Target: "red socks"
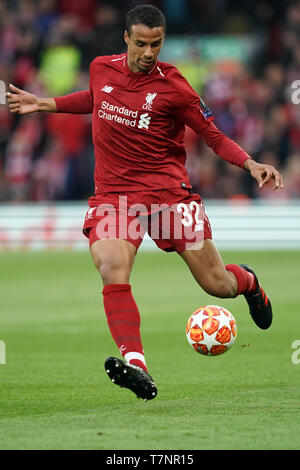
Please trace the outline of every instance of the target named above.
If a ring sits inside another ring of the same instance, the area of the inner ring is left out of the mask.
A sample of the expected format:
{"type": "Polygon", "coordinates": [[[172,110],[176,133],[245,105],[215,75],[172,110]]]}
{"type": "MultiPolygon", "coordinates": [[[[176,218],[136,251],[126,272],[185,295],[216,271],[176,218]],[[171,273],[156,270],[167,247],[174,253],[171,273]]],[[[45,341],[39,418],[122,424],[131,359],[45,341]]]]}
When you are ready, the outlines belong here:
{"type": "Polygon", "coordinates": [[[256,283],[255,278],[253,274],[247,271],[238,265],[234,264],[229,264],[225,266],[226,270],[232,272],[236,278],[237,280],[238,286],[238,290],[237,295],[245,293],[249,293],[255,289],[256,287],[256,283]]]}
{"type": "Polygon", "coordinates": [[[147,371],[140,334],[140,316],[138,308],[131,292],[131,286],[128,284],[109,284],[104,287],[102,292],[104,307],[107,318],[109,328],[111,332],[112,336],[122,355],[128,363],[139,366],[147,371]]]}

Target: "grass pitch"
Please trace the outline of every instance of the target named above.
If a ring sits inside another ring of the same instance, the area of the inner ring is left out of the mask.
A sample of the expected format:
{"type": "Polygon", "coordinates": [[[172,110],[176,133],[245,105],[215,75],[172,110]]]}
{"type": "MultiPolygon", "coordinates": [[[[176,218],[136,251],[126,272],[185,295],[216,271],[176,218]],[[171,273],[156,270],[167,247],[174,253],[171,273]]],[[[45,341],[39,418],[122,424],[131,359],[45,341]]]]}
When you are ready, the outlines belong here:
{"type": "Polygon", "coordinates": [[[260,331],[251,320],[243,296],[233,300],[216,299],[204,293],[196,284],[183,261],[175,254],[139,252],[132,276],[133,292],[141,312],[143,341],[148,367],[158,386],[158,398],[146,403],[136,399],[132,392],[114,386],[106,376],[103,364],[108,355],[119,355],[109,333],[102,305],[100,278],[92,264],[89,253],[0,253],[0,286],[1,294],[0,339],[6,343],[6,364],[0,365],[0,449],[164,449],[168,450],[195,449],[299,449],[300,397],[300,364],[293,364],[292,357],[300,357],[292,347],[293,342],[300,339],[299,290],[300,252],[224,252],[224,263],[247,263],[255,269],[273,304],[274,322],[270,330],[260,331]],[[238,337],[232,349],[221,357],[204,357],[193,351],[185,337],[186,318],[197,308],[208,303],[222,304],[235,315],[238,326],[238,337]]]}

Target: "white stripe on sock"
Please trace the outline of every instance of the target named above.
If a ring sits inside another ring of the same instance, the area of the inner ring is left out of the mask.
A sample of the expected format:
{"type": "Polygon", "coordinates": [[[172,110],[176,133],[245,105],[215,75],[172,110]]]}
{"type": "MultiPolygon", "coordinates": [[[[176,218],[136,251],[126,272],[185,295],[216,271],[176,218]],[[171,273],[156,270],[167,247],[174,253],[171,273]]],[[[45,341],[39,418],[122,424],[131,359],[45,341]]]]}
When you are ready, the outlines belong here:
{"type": "Polygon", "coordinates": [[[146,366],[145,358],[143,354],[136,352],[129,352],[125,354],[124,357],[128,364],[131,360],[136,359],[142,361],[145,365],[146,366]]]}

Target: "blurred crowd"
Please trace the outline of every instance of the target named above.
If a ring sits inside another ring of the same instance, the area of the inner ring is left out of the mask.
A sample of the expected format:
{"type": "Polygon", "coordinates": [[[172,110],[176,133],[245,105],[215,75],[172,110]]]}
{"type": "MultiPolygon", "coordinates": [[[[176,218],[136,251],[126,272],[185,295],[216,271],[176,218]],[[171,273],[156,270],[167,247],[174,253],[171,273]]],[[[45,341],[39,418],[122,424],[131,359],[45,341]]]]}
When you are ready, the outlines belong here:
{"type": "MultiPolygon", "coordinates": [[[[0,0],[0,79],[39,96],[57,96],[88,88],[88,71],[90,62],[98,55],[120,53],[125,50],[123,36],[125,15],[129,8],[141,3],[151,3],[159,7],[167,17],[168,35],[239,35],[258,35],[261,39],[260,51],[247,63],[212,63],[201,84],[201,95],[214,114],[216,125],[258,161],[271,163],[283,173],[285,185],[284,191],[273,192],[270,186],[259,191],[249,174],[215,157],[194,132],[186,130],[187,166],[194,189],[205,198],[300,198],[300,102],[300,94],[291,86],[300,80],[300,1],[268,0],[238,2],[234,0],[160,0],[154,1],[108,0],[0,0]]],[[[0,105],[0,201],[17,201],[79,200],[88,198],[93,192],[94,155],[91,137],[91,115],[37,114],[25,116],[16,116],[9,113],[5,105],[0,105]]]]}

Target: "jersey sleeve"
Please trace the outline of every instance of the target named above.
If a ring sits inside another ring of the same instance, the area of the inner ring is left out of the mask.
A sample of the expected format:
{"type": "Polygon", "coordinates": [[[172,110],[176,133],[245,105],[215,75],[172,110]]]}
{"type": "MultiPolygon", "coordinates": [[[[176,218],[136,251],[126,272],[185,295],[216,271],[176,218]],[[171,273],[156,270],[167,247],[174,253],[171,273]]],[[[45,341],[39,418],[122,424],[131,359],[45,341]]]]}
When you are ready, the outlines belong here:
{"type": "Polygon", "coordinates": [[[81,91],[69,94],[59,97],[55,97],[54,99],[56,103],[57,111],[59,113],[84,114],[92,113],[93,109],[93,99],[89,89],[85,91],[81,91]]]}
{"type": "Polygon", "coordinates": [[[235,142],[219,130],[214,124],[215,123],[210,123],[206,128],[202,130],[199,134],[208,146],[221,158],[225,160],[234,165],[244,168],[244,164],[246,160],[251,159],[250,155],[246,152],[235,142]]]}
{"type": "Polygon", "coordinates": [[[181,74],[174,67],[172,74],[175,86],[174,106],[176,114],[180,120],[181,120],[189,127],[199,134],[204,129],[205,129],[214,118],[211,112],[204,102],[181,74]]]}
{"type": "Polygon", "coordinates": [[[82,91],[76,92],[59,97],[55,97],[54,99],[56,103],[57,111],[59,113],[84,114],[88,114],[93,112],[93,94],[91,74],[93,63],[92,61],[90,68],[89,90],[82,91]]]}
{"type": "Polygon", "coordinates": [[[175,106],[178,114],[178,118],[182,120],[188,126],[194,130],[219,157],[239,167],[244,168],[244,164],[246,160],[251,158],[239,145],[228,137],[217,128],[212,121],[214,120],[213,114],[202,100],[189,84],[185,78],[174,68],[173,73],[173,77],[175,81],[175,88],[177,92],[175,96],[175,106]]]}

